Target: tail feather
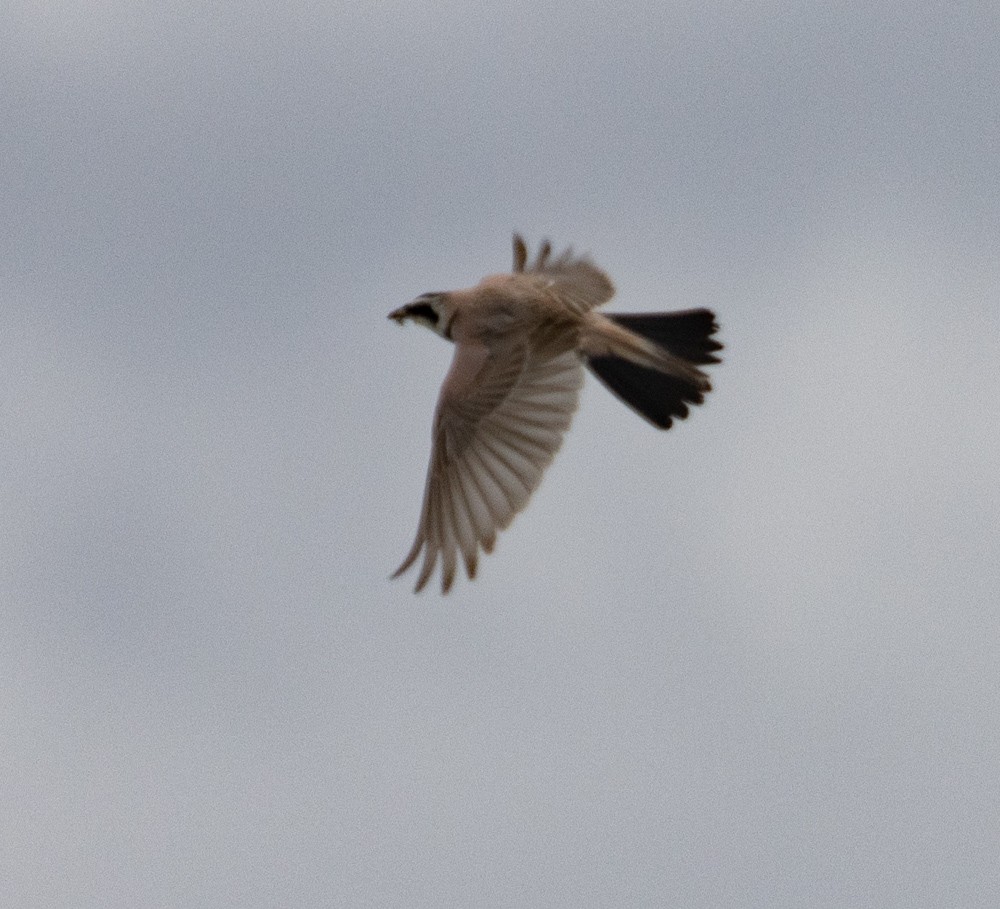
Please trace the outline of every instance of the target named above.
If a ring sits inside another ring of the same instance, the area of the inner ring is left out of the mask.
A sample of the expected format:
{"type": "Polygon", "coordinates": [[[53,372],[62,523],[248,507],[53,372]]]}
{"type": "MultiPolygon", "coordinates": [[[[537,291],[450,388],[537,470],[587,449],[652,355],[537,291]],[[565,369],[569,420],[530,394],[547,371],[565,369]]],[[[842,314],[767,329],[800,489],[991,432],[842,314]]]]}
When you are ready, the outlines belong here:
{"type": "Polygon", "coordinates": [[[663,313],[622,314],[605,314],[605,316],[623,327],[656,343],[673,354],[694,364],[707,364],[721,362],[713,353],[722,349],[723,345],[711,337],[718,329],[714,314],[706,309],[689,310],[663,313]]]}
{"type": "Polygon", "coordinates": [[[705,394],[711,387],[705,375],[697,366],[720,362],[715,352],[722,349],[722,345],[710,336],[717,330],[713,312],[703,309],[656,314],[604,314],[622,327],[651,341],[690,366],[691,377],[686,377],[675,372],[671,374],[613,355],[588,357],[588,366],[608,389],[634,410],[658,428],[670,429],[673,419],[685,419],[689,413],[689,406],[703,403],[705,394]]]}

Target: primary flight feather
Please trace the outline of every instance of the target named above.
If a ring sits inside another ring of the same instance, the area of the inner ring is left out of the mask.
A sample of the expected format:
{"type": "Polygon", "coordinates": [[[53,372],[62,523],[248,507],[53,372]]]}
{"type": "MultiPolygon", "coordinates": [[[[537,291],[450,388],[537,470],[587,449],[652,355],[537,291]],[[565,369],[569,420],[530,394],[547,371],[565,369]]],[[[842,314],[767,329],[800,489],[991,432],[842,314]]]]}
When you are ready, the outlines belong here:
{"type": "Polygon", "coordinates": [[[420,591],[429,581],[440,558],[442,593],[451,589],[461,560],[470,579],[475,577],[480,550],[491,553],[498,533],[524,508],[560,445],[576,409],[585,365],[617,396],[656,427],[669,430],[673,419],[687,417],[689,405],[701,404],[711,385],[701,366],[719,362],[714,313],[705,309],[643,314],[603,314],[593,311],[615,294],[611,280],[586,257],[575,256],[569,250],[553,258],[550,243],[544,242],[532,263],[523,239],[515,234],[513,273],[485,277],[477,286],[463,290],[427,293],[388,315],[397,322],[416,321],[455,343],[455,355],[440,392],[433,423],[431,456],[415,543],[393,577],[398,577],[424,555],[415,590],[420,591]]]}

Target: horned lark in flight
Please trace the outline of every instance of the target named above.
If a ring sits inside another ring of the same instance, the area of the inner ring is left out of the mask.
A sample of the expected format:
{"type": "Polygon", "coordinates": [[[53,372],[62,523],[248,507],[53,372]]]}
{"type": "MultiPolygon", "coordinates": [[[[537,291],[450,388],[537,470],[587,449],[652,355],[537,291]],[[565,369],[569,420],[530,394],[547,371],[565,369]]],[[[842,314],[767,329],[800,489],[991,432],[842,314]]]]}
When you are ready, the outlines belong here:
{"type": "Polygon", "coordinates": [[[524,507],[557,451],[577,405],[585,365],[620,399],[656,427],[665,430],[688,415],[688,406],[702,403],[711,383],[700,367],[718,361],[714,314],[706,309],[644,314],[601,314],[594,310],[613,296],[613,283],[589,258],[574,256],[571,250],[554,257],[547,241],[531,263],[523,239],[515,234],[513,273],[489,276],[470,289],[426,293],[388,315],[399,324],[411,319],[455,343],[454,357],[440,392],[433,423],[431,455],[418,530],[411,550],[392,577],[400,576],[424,553],[415,592],[425,587],[441,557],[443,594],[453,586],[459,555],[470,579],[475,577],[479,551],[492,552],[498,531],[506,528],[524,507]]]}

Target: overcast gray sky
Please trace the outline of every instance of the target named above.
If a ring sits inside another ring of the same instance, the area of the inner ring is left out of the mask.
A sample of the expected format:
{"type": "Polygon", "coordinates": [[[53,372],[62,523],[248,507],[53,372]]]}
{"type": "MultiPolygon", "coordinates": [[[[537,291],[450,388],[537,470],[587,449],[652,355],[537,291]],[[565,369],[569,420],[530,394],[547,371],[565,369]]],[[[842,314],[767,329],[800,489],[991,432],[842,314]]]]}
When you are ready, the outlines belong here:
{"type": "Polygon", "coordinates": [[[1000,903],[1000,177],[1000,16],[996,3],[817,3],[425,2],[12,2],[0,14],[0,403],[0,904],[21,907],[383,906],[992,907],[1000,903]],[[386,312],[424,291],[465,285],[509,266],[512,230],[589,251],[616,281],[621,311],[712,306],[727,348],[708,403],[667,434],[656,433],[591,380],[569,437],[533,501],[470,582],[446,598],[386,579],[408,549],[418,516],[434,401],[451,349],[428,331],[391,325],[386,312]]]}

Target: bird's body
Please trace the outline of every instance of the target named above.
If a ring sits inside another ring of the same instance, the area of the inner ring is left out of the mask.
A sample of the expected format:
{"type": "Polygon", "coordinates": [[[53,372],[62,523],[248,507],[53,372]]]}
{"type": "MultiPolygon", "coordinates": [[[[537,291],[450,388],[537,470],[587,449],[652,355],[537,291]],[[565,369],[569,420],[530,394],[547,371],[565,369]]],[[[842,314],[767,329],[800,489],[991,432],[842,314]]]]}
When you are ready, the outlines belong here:
{"type": "Polygon", "coordinates": [[[455,356],[441,391],[434,419],[432,450],[419,528],[411,551],[393,577],[403,573],[425,552],[416,590],[423,589],[441,557],[443,593],[451,588],[460,556],[471,579],[475,575],[479,550],[492,551],[496,536],[526,504],[559,447],[576,408],[585,364],[622,400],[659,428],[669,429],[673,418],[686,418],[689,404],[700,404],[711,385],[699,366],[717,361],[714,315],[705,309],[671,313],[605,316],[593,310],[615,293],[610,279],[588,259],[566,252],[553,259],[547,242],[529,266],[524,241],[514,236],[514,273],[488,276],[472,289],[425,294],[389,315],[398,322],[414,319],[456,344],[455,356]]]}

